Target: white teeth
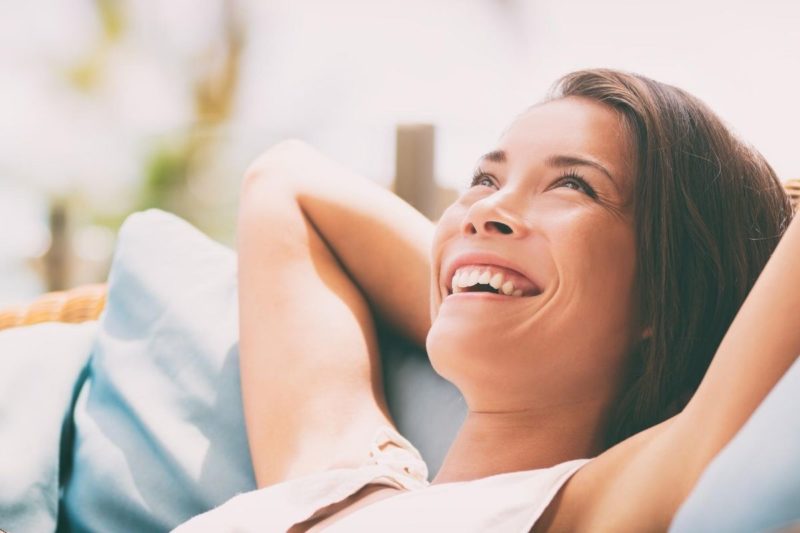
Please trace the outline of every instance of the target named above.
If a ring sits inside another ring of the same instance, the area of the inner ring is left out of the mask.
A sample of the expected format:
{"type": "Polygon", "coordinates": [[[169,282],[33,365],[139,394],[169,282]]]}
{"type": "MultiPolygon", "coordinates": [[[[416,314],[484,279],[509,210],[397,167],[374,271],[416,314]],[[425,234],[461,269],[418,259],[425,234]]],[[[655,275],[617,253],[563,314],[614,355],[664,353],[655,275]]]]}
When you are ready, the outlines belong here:
{"type": "Polygon", "coordinates": [[[507,281],[502,285],[501,290],[505,295],[510,295],[512,294],[514,290],[514,286],[513,282],[511,280],[507,281]]]}
{"type": "Polygon", "coordinates": [[[503,272],[499,272],[493,273],[491,268],[485,269],[481,267],[463,267],[455,272],[451,281],[452,293],[457,293],[466,292],[465,289],[473,286],[479,283],[485,285],[489,285],[502,295],[518,297],[522,297],[522,290],[515,287],[513,280],[506,280],[503,272]]]}

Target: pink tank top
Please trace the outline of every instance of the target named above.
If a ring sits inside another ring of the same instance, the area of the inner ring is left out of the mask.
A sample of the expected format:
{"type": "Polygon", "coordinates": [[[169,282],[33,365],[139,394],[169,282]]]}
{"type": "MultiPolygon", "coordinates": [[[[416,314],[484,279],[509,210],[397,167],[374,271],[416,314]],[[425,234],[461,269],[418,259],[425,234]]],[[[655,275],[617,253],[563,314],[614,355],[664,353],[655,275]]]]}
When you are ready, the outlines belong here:
{"type": "Polygon", "coordinates": [[[549,468],[492,475],[478,480],[429,485],[427,467],[415,447],[390,426],[383,426],[376,433],[367,459],[361,467],[350,469],[334,469],[306,476],[235,496],[219,507],[190,520],[173,531],[180,533],[207,532],[285,532],[293,525],[306,521],[320,509],[340,501],[355,493],[367,484],[380,484],[402,489],[401,493],[371,503],[335,521],[323,530],[334,533],[369,531],[393,532],[436,531],[484,532],[489,531],[528,532],[564,483],[590,459],[576,459],[549,468]]]}

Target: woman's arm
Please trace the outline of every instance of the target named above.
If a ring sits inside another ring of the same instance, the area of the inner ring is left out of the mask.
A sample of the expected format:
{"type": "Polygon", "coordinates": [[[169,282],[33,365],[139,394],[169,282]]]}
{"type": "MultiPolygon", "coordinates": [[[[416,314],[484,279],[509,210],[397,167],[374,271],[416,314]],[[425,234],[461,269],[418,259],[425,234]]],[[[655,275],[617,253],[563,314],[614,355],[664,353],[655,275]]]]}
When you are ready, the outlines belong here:
{"type": "Polygon", "coordinates": [[[246,179],[255,179],[268,174],[291,188],[300,206],[379,316],[418,346],[423,347],[430,324],[430,252],[434,229],[433,223],[390,191],[348,169],[299,140],[287,140],[271,148],[251,165],[246,174],[246,179]]]}
{"type": "Polygon", "coordinates": [[[338,466],[355,466],[364,460],[370,439],[379,425],[392,424],[384,400],[372,313],[360,286],[370,288],[374,301],[397,327],[417,340],[424,339],[428,320],[426,268],[430,223],[398,198],[373,183],[345,172],[300,142],[288,142],[271,149],[250,168],[242,184],[237,233],[239,294],[240,363],[244,412],[255,475],[259,486],[338,466]],[[404,280],[404,293],[398,290],[398,280],[404,280]]]}
{"type": "Polygon", "coordinates": [[[581,515],[580,524],[589,530],[666,530],[675,512],[689,494],[707,465],[733,437],[800,354],[800,292],[794,287],[800,268],[800,217],[795,217],[733,321],[695,395],[680,414],[615,446],[590,463],[577,474],[564,493],[565,507],[581,515]]]}
{"type": "Polygon", "coordinates": [[[800,293],[795,286],[800,269],[800,217],[794,218],[735,318],[720,345],[698,390],[676,422],[675,432],[682,438],[691,439],[687,446],[691,448],[691,464],[687,465],[692,474],[687,481],[689,490],[705,467],[724,445],[728,443],[800,354],[800,293]]]}

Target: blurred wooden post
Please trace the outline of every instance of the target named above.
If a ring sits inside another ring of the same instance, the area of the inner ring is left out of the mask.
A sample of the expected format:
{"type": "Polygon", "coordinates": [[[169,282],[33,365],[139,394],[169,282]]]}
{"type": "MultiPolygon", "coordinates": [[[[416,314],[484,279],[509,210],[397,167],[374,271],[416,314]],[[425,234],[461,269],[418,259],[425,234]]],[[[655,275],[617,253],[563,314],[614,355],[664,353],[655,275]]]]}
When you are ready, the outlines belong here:
{"type": "Polygon", "coordinates": [[[68,209],[66,201],[54,200],[50,206],[49,219],[49,228],[51,236],[51,242],[50,247],[44,256],[44,274],[47,291],[59,291],[67,288],[69,276],[69,256],[70,248],[69,238],[68,209]]]}
{"type": "Polygon", "coordinates": [[[426,216],[432,220],[437,216],[437,190],[434,175],[434,128],[433,124],[416,123],[398,124],[396,131],[396,169],[394,187],[394,192],[426,216]]]}

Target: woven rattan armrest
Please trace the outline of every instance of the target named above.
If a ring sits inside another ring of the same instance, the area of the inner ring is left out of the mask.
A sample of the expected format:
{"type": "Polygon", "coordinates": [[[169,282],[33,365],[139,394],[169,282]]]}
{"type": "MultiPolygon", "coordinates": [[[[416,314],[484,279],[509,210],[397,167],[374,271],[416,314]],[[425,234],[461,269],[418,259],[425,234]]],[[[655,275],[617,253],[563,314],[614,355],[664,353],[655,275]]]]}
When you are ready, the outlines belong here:
{"type": "Polygon", "coordinates": [[[16,306],[0,310],[0,330],[7,328],[52,321],[76,323],[97,319],[102,311],[106,301],[106,283],[82,285],[73,289],[65,291],[50,292],[42,295],[29,304],[16,306]]]}

